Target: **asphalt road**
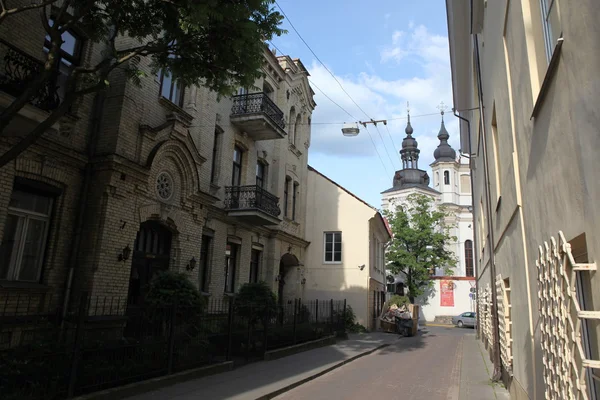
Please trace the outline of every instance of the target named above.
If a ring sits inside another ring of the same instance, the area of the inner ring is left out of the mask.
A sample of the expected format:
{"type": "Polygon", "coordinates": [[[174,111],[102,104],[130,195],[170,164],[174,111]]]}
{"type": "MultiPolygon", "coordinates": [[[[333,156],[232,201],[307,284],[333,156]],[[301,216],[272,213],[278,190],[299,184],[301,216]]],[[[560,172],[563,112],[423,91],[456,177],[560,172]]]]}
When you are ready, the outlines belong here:
{"type": "Polygon", "coordinates": [[[390,399],[415,400],[446,400],[458,398],[462,350],[462,339],[464,335],[474,331],[468,328],[426,327],[427,332],[417,337],[405,338],[386,348],[357,360],[277,397],[278,400],[292,400],[309,399],[313,400],[390,399]]]}

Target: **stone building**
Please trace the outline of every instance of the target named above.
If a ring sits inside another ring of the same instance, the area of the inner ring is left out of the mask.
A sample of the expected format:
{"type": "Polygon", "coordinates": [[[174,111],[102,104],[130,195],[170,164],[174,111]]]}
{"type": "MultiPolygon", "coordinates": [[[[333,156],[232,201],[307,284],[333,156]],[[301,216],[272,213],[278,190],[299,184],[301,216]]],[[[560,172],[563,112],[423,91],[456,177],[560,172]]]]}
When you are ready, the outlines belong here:
{"type": "MultiPolygon", "coordinates": [[[[419,168],[418,164],[420,152],[417,141],[413,136],[414,131],[409,116],[404,138],[400,152],[404,168],[396,172],[393,181],[393,187],[382,193],[382,209],[390,211],[395,210],[396,206],[405,203],[409,195],[418,193],[432,198],[436,207],[444,207],[449,215],[445,223],[451,228],[450,234],[457,238],[456,242],[449,243],[448,247],[455,255],[458,261],[452,276],[445,276],[442,268],[432,272],[431,278],[436,282],[417,302],[421,304],[420,313],[420,320],[447,322],[450,317],[466,312],[475,311],[474,290],[475,285],[473,253],[473,237],[471,205],[471,187],[469,166],[464,157],[457,156],[456,152],[448,143],[449,136],[444,123],[444,111],[438,136],[440,142],[434,153],[434,161],[431,165],[433,178],[432,186],[427,172],[419,168]]],[[[399,274],[389,286],[392,292],[403,293],[403,275],[399,274]]]]}
{"type": "MultiPolygon", "coordinates": [[[[310,144],[311,115],[316,105],[306,69],[298,59],[277,55],[264,47],[264,77],[254,83],[259,91],[243,89],[233,98],[221,98],[203,87],[182,87],[167,73],[142,79],[140,87],[127,80],[124,72],[114,71],[109,91],[85,97],[58,123],[15,161],[0,169],[0,295],[19,293],[34,299],[52,298],[67,307],[70,298],[85,290],[92,296],[108,296],[123,299],[121,304],[136,305],[143,303],[146,285],[157,271],[169,269],[186,273],[207,297],[222,299],[232,295],[244,282],[266,280],[282,299],[295,296],[297,288],[283,284],[286,273],[302,262],[308,242],[304,238],[308,148],[310,144]]],[[[23,13],[12,17],[11,24],[0,24],[0,107],[7,107],[18,92],[22,79],[35,74],[44,55],[44,31],[36,13],[23,13]]],[[[0,139],[0,154],[45,117],[53,104],[36,99],[22,110],[0,139]]],[[[66,32],[63,59],[75,64],[97,59],[102,49],[75,32],[66,32]]],[[[140,67],[150,73],[148,62],[142,59],[140,67]]]]}
{"type": "Polygon", "coordinates": [[[461,119],[461,148],[470,154],[473,185],[479,333],[514,399],[600,399],[600,351],[600,279],[596,263],[600,255],[600,230],[599,137],[600,115],[598,111],[600,55],[599,27],[600,9],[596,0],[567,0],[475,1],[446,0],[455,110],[461,119]]]}

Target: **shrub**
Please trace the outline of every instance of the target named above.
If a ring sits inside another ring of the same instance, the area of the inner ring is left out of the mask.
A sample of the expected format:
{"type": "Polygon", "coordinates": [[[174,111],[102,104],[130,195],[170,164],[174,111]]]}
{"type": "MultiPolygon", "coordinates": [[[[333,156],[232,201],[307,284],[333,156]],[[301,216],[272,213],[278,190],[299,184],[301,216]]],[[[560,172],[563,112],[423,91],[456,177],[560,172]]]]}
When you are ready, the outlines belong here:
{"type": "Polygon", "coordinates": [[[205,304],[205,300],[199,291],[185,274],[172,271],[159,272],[150,283],[148,292],[146,296],[146,301],[148,305],[155,307],[166,307],[176,303],[181,306],[188,306],[202,308],[205,304]]]}
{"type": "Polygon", "coordinates": [[[410,299],[406,296],[395,295],[393,296],[392,296],[389,302],[390,306],[394,304],[398,306],[399,307],[410,304],[410,299]]]}
{"type": "MultiPolygon", "coordinates": [[[[344,325],[347,332],[354,333],[362,333],[367,332],[367,329],[359,323],[356,323],[356,316],[351,306],[347,304],[345,314],[344,325]]],[[[334,313],[334,318],[342,318],[343,310],[339,311],[335,310],[334,313]]]]}
{"type": "Polygon", "coordinates": [[[243,317],[252,317],[252,323],[256,322],[259,318],[265,318],[275,315],[277,308],[277,300],[275,295],[267,283],[263,282],[259,282],[257,283],[247,283],[242,285],[235,300],[237,314],[243,317]]]}

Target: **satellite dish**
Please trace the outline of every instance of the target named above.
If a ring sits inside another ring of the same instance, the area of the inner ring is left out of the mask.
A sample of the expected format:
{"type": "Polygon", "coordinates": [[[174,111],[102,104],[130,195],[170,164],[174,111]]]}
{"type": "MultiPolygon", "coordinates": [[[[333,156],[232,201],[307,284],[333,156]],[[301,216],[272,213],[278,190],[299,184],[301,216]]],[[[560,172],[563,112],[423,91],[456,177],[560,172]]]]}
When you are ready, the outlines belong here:
{"type": "Polygon", "coordinates": [[[343,126],[342,131],[343,135],[349,137],[357,136],[358,135],[360,131],[357,125],[358,124],[349,123],[345,123],[343,126]]]}

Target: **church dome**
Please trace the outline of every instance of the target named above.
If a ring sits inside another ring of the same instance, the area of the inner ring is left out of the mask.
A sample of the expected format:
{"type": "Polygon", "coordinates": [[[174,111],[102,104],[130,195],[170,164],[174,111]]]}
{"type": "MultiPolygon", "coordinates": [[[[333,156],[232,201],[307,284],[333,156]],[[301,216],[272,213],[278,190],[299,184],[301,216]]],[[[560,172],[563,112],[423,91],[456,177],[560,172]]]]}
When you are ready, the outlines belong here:
{"type": "Polygon", "coordinates": [[[442,120],[440,130],[437,137],[440,141],[440,143],[434,152],[434,157],[436,161],[456,161],[456,151],[448,144],[449,134],[446,129],[443,118],[443,111],[442,113],[442,120]]]}

